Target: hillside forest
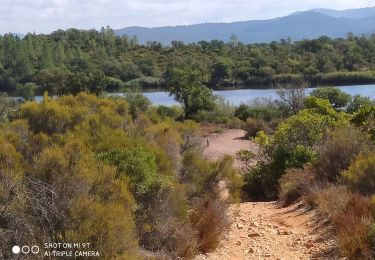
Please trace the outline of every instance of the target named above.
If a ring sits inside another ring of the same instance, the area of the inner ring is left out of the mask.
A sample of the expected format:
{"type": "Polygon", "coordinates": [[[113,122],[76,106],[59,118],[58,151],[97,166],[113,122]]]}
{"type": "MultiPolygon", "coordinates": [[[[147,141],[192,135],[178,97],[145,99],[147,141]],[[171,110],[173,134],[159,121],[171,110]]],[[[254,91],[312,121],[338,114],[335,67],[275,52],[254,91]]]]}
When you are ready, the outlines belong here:
{"type": "Polygon", "coordinates": [[[303,40],[295,42],[291,39],[282,40],[268,44],[242,44],[234,34],[227,42],[215,40],[188,44],[173,40],[168,47],[156,42],[149,42],[144,45],[138,44],[137,38],[125,36],[117,37],[111,28],[107,27],[99,31],[70,29],[65,31],[59,30],[47,35],[26,34],[22,39],[12,34],[0,35],[0,91],[16,95],[17,87],[23,90],[27,89],[40,95],[47,91],[52,95],[73,94],[85,91],[96,93],[122,91],[124,87],[140,87],[144,89],[165,89],[169,70],[178,68],[186,72],[186,64],[193,64],[194,69],[201,74],[204,86],[211,88],[251,87],[266,88],[275,81],[286,83],[305,81],[313,85],[358,84],[375,82],[375,37],[358,37],[348,33],[347,38],[333,39],[323,36],[314,40],[303,40]]]}

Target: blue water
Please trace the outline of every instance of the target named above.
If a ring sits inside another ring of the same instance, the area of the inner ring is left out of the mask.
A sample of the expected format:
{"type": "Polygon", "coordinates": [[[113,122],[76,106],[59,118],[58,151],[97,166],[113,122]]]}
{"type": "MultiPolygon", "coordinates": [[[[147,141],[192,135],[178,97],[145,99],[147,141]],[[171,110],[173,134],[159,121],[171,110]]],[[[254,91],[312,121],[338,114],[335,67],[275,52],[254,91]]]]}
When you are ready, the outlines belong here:
{"type": "MultiPolygon", "coordinates": [[[[275,99],[277,96],[274,90],[270,89],[241,89],[237,90],[230,90],[214,91],[214,95],[222,96],[228,101],[234,105],[238,105],[242,103],[246,103],[257,98],[270,98],[275,99]]],[[[353,95],[358,94],[362,96],[370,97],[371,99],[375,99],[375,85],[356,85],[352,86],[346,86],[336,87],[347,93],[353,95]]],[[[164,105],[169,106],[179,104],[166,92],[147,92],[143,93],[153,104],[158,105],[164,105]]],[[[310,88],[306,90],[307,95],[315,88],[310,88]]]]}
{"type": "MultiPolygon", "coordinates": [[[[242,103],[246,103],[257,98],[269,98],[273,99],[277,98],[275,91],[271,89],[239,89],[237,90],[231,90],[213,91],[214,95],[222,96],[233,105],[238,105],[242,103]]],[[[357,94],[375,99],[375,85],[355,85],[351,86],[344,86],[336,87],[347,93],[353,95],[357,94]]],[[[166,105],[164,106],[179,105],[167,92],[145,92],[144,95],[149,98],[152,103],[156,105],[166,105]]],[[[307,95],[315,88],[310,88],[306,90],[307,95]]],[[[42,97],[39,96],[35,98],[38,101],[42,100],[42,97]]],[[[122,93],[114,93],[113,95],[122,95],[122,93]]]]}

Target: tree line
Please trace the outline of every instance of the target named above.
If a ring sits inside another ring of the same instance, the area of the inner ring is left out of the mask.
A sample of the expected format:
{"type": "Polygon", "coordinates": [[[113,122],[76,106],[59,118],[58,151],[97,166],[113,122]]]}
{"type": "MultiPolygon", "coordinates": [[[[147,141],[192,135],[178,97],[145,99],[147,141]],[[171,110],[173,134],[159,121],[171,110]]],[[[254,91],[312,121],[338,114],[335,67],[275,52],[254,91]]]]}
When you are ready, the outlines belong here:
{"type": "Polygon", "coordinates": [[[111,28],[107,27],[99,31],[70,29],[65,31],[59,30],[47,35],[28,34],[22,38],[9,34],[0,37],[0,91],[15,94],[19,91],[41,94],[46,90],[52,95],[74,94],[83,91],[94,93],[120,91],[125,87],[160,88],[167,88],[167,81],[171,71],[179,69],[181,73],[189,73],[189,67],[183,64],[193,64],[195,70],[200,72],[200,84],[210,88],[235,87],[266,87],[275,81],[286,83],[306,81],[312,84],[354,84],[375,82],[375,36],[368,37],[364,36],[359,37],[349,34],[347,38],[332,39],[324,36],[314,40],[305,40],[294,42],[290,39],[260,44],[242,44],[234,36],[227,42],[215,40],[188,44],[178,41],[172,41],[169,47],[156,42],[149,42],[144,45],[138,44],[136,37],[116,36],[111,28]]]}

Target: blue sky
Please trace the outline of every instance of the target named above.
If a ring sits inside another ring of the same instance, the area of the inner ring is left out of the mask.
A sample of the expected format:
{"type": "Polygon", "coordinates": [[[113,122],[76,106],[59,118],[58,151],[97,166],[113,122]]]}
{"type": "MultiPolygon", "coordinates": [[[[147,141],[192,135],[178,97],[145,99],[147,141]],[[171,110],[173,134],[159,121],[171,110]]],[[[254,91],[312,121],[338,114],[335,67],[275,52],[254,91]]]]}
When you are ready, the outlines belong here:
{"type": "Polygon", "coordinates": [[[206,22],[225,22],[272,18],[286,15],[295,11],[319,8],[345,9],[375,6],[375,0],[255,0],[206,0],[202,1],[196,0],[118,0],[0,0],[0,33],[13,32],[24,33],[28,32],[47,33],[57,29],[76,28],[84,29],[97,28],[108,25],[115,29],[136,25],[148,27],[183,24],[190,24],[206,22]]]}

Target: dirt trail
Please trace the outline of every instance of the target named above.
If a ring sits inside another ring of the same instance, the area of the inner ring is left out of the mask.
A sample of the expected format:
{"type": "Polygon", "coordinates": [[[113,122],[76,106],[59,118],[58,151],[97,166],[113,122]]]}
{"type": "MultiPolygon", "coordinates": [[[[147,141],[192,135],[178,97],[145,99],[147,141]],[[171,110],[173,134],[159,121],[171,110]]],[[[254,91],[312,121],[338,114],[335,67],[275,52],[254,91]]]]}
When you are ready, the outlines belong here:
{"type": "MultiPolygon", "coordinates": [[[[205,157],[210,160],[216,160],[225,155],[226,154],[230,155],[235,156],[238,151],[243,150],[249,150],[257,154],[258,149],[258,145],[251,141],[245,137],[246,133],[244,130],[236,129],[227,129],[224,133],[215,135],[217,134],[210,135],[209,140],[209,146],[205,148],[203,153],[205,157]]],[[[238,162],[236,160],[234,165],[238,166],[238,162]]]]}
{"type": "MultiPolygon", "coordinates": [[[[248,202],[230,206],[229,214],[231,221],[231,225],[219,248],[214,252],[205,255],[201,255],[196,258],[198,260],[217,260],[222,259],[226,260],[259,259],[282,259],[286,260],[293,259],[334,259],[331,257],[322,255],[331,248],[334,242],[329,239],[322,239],[321,232],[317,229],[312,220],[315,219],[314,213],[306,211],[301,204],[297,204],[283,208],[279,206],[277,202],[248,202]]],[[[204,150],[205,157],[209,159],[216,159],[226,154],[234,155],[238,150],[245,149],[249,149],[256,152],[257,146],[250,141],[244,138],[244,131],[240,130],[228,130],[215,138],[210,138],[210,146],[204,150]]]]}

